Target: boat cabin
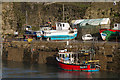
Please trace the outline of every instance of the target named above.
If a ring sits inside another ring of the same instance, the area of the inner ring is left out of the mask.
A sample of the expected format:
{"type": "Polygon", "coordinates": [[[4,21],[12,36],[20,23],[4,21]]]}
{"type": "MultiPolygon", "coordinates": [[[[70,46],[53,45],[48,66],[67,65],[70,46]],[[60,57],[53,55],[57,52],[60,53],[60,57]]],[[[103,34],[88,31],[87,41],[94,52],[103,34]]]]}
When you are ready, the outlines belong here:
{"type": "Polygon", "coordinates": [[[82,56],[88,56],[89,55],[89,51],[84,50],[77,52],[68,52],[66,48],[65,50],[59,50],[58,55],[58,59],[57,60],[64,63],[73,64],[78,64],[83,63],[81,64],[85,63],[85,60],[81,60],[81,62],[79,58],[82,56]]]}
{"type": "Polygon", "coordinates": [[[70,63],[71,64],[75,63],[75,58],[77,59],[78,54],[74,52],[67,52],[67,49],[63,50],[59,50],[57,60],[64,63],[68,63],[69,64],[70,63]],[[77,57],[75,57],[75,56],[76,56],[77,57]]]}
{"type": "Polygon", "coordinates": [[[24,30],[29,31],[31,31],[32,30],[32,26],[28,25],[27,24],[24,28],[24,30]]]}
{"type": "Polygon", "coordinates": [[[116,30],[120,30],[120,24],[116,23],[114,24],[114,28],[112,29],[116,30]]]}
{"type": "Polygon", "coordinates": [[[88,54],[89,55],[90,55],[90,51],[88,50],[82,50],[78,52],[68,52],[67,49],[63,49],[65,50],[59,50],[57,60],[64,63],[71,64],[84,64],[93,63],[94,62],[94,64],[98,64],[96,63],[97,61],[95,63],[95,59],[94,61],[92,60],[90,60],[90,57],[89,60],[84,59],[82,58],[83,56],[86,57],[88,56],[89,58],[88,54]],[[81,59],[80,60],[80,58],[81,58],[81,59]]]}
{"type": "Polygon", "coordinates": [[[69,23],[65,23],[59,22],[57,23],[56,24],[56,30],[69,30],[70,27],[69,23]]]}

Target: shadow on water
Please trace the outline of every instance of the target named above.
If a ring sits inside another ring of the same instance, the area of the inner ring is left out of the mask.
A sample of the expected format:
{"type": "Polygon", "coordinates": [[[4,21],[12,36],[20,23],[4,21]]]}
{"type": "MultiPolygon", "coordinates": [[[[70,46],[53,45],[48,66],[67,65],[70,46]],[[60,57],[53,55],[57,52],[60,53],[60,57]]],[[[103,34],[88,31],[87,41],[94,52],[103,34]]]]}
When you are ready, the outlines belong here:
{"type": "Polygon", "coordinates": [[[50,56],[46,58],[46,64],[51,65],[57,66],[56,55],[52,55],[54,56],[50,56]]]}
{"type": "Polygon", "coordinates": [[[23,58],[23,63],[31,63],[32,57],[31,59],[31,54],[32,54],[29,48],[25,48],[27,49],[24,49],[23,58]]]}

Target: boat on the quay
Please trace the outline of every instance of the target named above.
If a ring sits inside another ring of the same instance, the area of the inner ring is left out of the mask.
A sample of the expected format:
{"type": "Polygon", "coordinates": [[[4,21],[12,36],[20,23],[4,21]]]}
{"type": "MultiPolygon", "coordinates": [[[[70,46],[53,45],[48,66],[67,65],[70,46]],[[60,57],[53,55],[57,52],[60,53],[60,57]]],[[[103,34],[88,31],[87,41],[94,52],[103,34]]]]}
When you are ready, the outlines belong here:
{"type": "Polygon", "coordinates": [[[58,22],[57,24],[56,22],[56,29],[54,30],[50,29],[52,30],[42,30],[37,32],[37,37],[39,38],[43,37],[41,38],[45,38],[49,41],[50,40],[59,40],[57,41],[62,40],[72,40],[76,38],[77,36],[77,29],[72,29],[69,24],[69,23],[58,22]]]}
{"type": "Polygon", "coordinates": [[[99,60],[91,60],[91,59],[90,57],[90,60],[83,60],[82,56],[90,56],[91,57],[91,53],[92,54],[90,50],[82,50],[78,52],[68,52],[66,48],[65,50],[59,50],[58,54],[56,58],[57,62],[58,62],[58,66],[62,69],[70,71],[78,71],[93,72],[101,70],[100,69],[99,60]]]}
{"type": "Polygon", "coordinates": [[[115,23],[113,28],[111,29],[100,29],[100,33],[103,40],[109,40],[113,38],[119,37],[120,35],[120,24],[116,23],[115,23]]]}

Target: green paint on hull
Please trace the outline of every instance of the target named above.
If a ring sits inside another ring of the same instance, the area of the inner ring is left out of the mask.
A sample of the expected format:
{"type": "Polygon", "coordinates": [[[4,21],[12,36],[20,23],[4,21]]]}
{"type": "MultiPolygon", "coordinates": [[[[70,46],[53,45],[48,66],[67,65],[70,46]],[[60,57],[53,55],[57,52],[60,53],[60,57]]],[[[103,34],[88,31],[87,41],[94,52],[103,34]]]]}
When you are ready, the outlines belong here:
{"type": "Polygon", "coordinates": [[[116,31],[116,32],[111,31],[108,30],[101,32],[107,35],[105,40],[107,40],[107,41],[111,39],[113,37],[119,36],[119,32],[116,31]]]}

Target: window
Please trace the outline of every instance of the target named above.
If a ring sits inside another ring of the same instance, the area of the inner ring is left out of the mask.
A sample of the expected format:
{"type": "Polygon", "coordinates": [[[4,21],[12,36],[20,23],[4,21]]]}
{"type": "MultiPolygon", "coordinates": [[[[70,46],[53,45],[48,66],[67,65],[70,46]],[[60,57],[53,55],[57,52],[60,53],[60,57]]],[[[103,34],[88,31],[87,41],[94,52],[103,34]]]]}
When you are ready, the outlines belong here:
{"type": "Polygon", "coordinates": [[[64,28],[64,23],[63,26],[64,28]]]}
{"type": "Polygon", "coordinates": [[[61,58],[61,53],[60,56],[61,58]]]}
{"type": "Polygon", "coordinates": [[[61,23],[60,26],[62,26],[61,23]]]}
{"type": "Polygon", "coordinates": [[[65,55],[63,53],[63,58],[65,58],[65,55]]]}
{"type": "Polygon", "coordinates": [[[87,37],[91,37],[89,34],[87,37]]]}
{"type": "Polygon", "coordinates": [[[72,59],[74,57],[73,53],[72,55],[72,59]]]}
{"type": "Polygon", "coordinates": [[[70,55],[69,53],[69,57],[70,59],[70,55]]]}
{"type": "Polygon", "coordinates": [[[117,27],[117,24],[115,24],[115,27],[117,27]]]}

